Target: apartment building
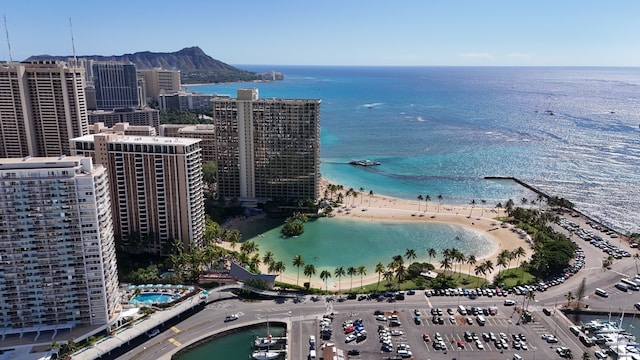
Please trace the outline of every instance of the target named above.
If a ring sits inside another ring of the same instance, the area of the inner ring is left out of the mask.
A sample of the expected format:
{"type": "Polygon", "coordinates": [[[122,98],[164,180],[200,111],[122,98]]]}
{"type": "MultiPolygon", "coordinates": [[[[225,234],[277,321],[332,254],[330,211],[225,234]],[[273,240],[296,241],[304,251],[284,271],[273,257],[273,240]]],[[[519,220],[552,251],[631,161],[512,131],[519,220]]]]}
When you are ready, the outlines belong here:
{"type": "Polygon", "coordinates": [[[160,124],[160,119],[159,110],[148,108],[139,109],[137,108],[118,108],[120,109],[106,110],[97,110],[89,112],[89,124],[102,123],[109,127],[113,127],[116,123],[128,123],[135,126],[152,126],[157,130],[160,124]]]}
{"type": "Polygon", "coordinates": [[[216,152],[218,172],[218,195],[228,198],[237,198],[247,203],[254,201],[260,202],[272,199],[317,199],[319,195],[320,167],[320,100],[306,99],[259,99],[258,89],[238,89],[236,98],[221,97],[212,99],[213,117],[217,147],[216,152]]]}
{"type": "Polygon", "coordinates": [[[47,157],[69,154],[69,141],[72,138],[88,134],[88,118],[84,87],[84,69],[79,67],[69,67],[64,62],[49,61],[0,63],[0,158],[20,158],[28,156],[47,157]]]}
{"type": "Polygon", "coordinates": [[[212,162],[216,162],[216,145],[215,126],[211,124],[198,124],[194,125],[182,124],[165,124],[160,126],[160,136],[169,137],[175,137],[201,139],[200,146],[202,150],[202,163],[212,162]]]}
{"type": "Polygon", "coordinates": [[[169,246],[172,240],[176,239],[181,241],[185,250],[195,247],[201,247],[204,228],[204,207],[201,152],[199,139],[128,136],[104,133],[89,135],[71,140],[72,154],[93,157],[96,163],[104,165],[107,169],[112,185],[111,190],[115,233],[123,239],[125,244],[132,246],[138,244],[140,251],[165,254],[169,252],[169,246]]]}
{"type": "Polygon", "coordinates": [[[93,79],[93,87],[95,91],[96,109],[110,110],[120,108],[135,108],[142,107],[146,105],[143,82],[138,81],[135,64],[131,63],[113,62],[101,62],[96,61],[91,62],[93,79]]]}
{"type": "Polygon", "coordinates": [[[181,86],[180,77],[180,70],[169,70],[158,68],[152,69],[143,69],[137,70],[137,77],[144,79],[147,97],[157,100],[160,94],[179,92],[181,86]]]}
{"type": "Polygon", "coordinates": [[[0,327],[5,335],[68,329],[85,325],[109,325],[116,320],[118,313],[118,284],[110,198],[107,173],[103,166],[94,165],[91,158],[62,156],[41,158],[0,158],[0,285],[0,327]]]}

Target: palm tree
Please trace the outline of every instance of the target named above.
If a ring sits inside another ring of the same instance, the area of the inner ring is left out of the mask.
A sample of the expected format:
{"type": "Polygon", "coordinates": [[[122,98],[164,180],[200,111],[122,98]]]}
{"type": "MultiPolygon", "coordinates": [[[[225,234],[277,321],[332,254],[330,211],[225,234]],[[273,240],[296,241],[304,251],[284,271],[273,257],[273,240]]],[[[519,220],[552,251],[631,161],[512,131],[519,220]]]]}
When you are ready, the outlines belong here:
{"type": "Polygon", "coordinates": [[[312,264],[309,264],[305,265],[303,272],[305,276],[307,276],[309,279],[309,284],[312,276],[315,275],[316,271],[315,266],[312,264]]]}
{"type": "Polygon", "coordinates": [[[295,255],[293,259],[293,266],[297,267],[298,270],[297,279],[296,285],[299,285],[299,268],[305,265],[305,261],[303,257],[300,255],[295,255]]]}
{"type": "Polygon", "coordinates": [[[270,266],[271,266],[273,262],[275,261],[273,253],[271,251],[267,251],[263,257],[262,259],[262,263],[267,265],[270,266]]]}
{"type": "Polygon", "coordinates": [[[528,203],[528,199],[524,197],[521,199],[521,203],[523,206],[527,204],[528,203]]]}
{"type": "Polygon", "coordinates": [[[430,261],[431,264],[431,259],[437,256],[437,251],[433,248],[429,248],[427,251],[430,261]]]}
{"type": "Polygon", "coordinates": [[[528,307],[531,301],[534,300],[535,300],[535,292],[531,291],[529,291],[525,296],[525,297],[528,301],[526,306],[526,310],[528,311],[528,307]]]}
{"type": "Polygon", "coordinates": [[[373,190],[370,190],[369,195],[369,208],[371,205],[371,199],[374,194],[373,190]]]}
{"type": "MultiPolygon", "coordinates": [[[[487,273],[491,273],[494,269],[494,266],[492,261],[490,260],[488,260],[484,262],[484,266],[487,273]]],[[[488,282],[488,280],[485,276],[485,281],[488,282]]]]}
{"type": "Polygon", "coordinates": [[[437,212],[439,213],[440,206],[442,202],[443,198],[443,197],[440,193],[437,197],[438,201],[438,207],[437,212]]]}
{"type": "Polygon", "coordinates": [[[633,256],[634,262],[635,260],[636,274],[640,274],[640,272],[638,270],[638,261],[640,258],[640,253],[635,253],[633,256]]]}
{"type": "Polygon", "coordinates": [[[474,269],[475,274],[477,278],[477,283],[476,287],[478,287],[479,283],[479,279],[480,279],[479,275],[481,274],[484,276],[486,271],[484,265],[484,263],[481,264],[476,266],[474,269]]]}
{"type": "Polygon", "coordinates": [[[508,199],[505,205],[505,210],[507,214],[507,216],[510,216],[515,204],[513,200],[512,199],[508,199]]]}
{"type": "Polygon", "coordinates": [[[391,270],[387,271],[384,271],[383,275],[383,279],[389,283],[385,284],[388,286],[392,286],[391,280],[393,279],[394,275],[393,271],[389,271],[391,270]]]}
{"type": "Polygon", "coordinates": [[[440,264],[440,268],[443,268],[446,272],[446,270],[450,270],[452,266],[450,261],[448,257],[444,257],[440,264]]]}
{"type": "Polygon", "coordinates": [[[273,271],[274,271],[279,275],[281,275],[286,269],[286,267],[283,261],[277,261],[273,266],[273,271]]]}
{"type": "Polygon", "coordinates": [[[401,283],[404,279],[407,274],[407,270],[405,266],[401,264],[399,264],[396,268],[395,275],[398,282],[399,283],[401,283]]]}
{"type": "Polygon", "coordinates": [[[481,217],[483,216],[484,212],[484,206],[485,206],[487,201],[485,199],[481,199],[482,207],[481,217]]]}
{"type": "Polygon", "coordinates": [[[341,281],[341,277],[345,275],[346,274],[344,268],[342,267],[337,267],[334,272],[334,276],[335,276],[338,278],[339,282],[338,290],[342,289],[341,288],[340,281],[341,281]]]}
{"type": "Polygon", "coordinates": [[[367,275],[366,274],[366,267],[362,265],[360,265],[357,270],[357,274],[361,276],[361,287],[362,289],[363,276],[367,275]]]}
{"type": "MultiPolygon", "coordinates": [[[[364,189],[365,191],[364,187],[360,187],[359,190],[360,193],[363,194],[364,194],[364,189]]],[[[362,201],[363,197],[361,197],[361,203],[359,204],[362,204],[362,201]]]]}
{"type": "Polygon", "coordinates": [[[568,303],[567,302],[567,307],[569,307],[571,301],[575,299],[575,298],[572,292],[570,291],[565,294],[565,298],[567,299],[568,303]]]}
{"type": "Polygon", "coordinates": [[[466,259],[466,263],[469,264],[469,273],[471,273],[471,267],[475,265],[477,262],[476,257],[473,255],[469,255],[466,259]]]}
{"type": "Polygon", "coordinates": [[[331,279],[331,274],[329,271],[325,270],[324,270],[322,271],[321,271],[320,275],[319,275],[322,281],[325,282],[325,291],[328,291],[328,285],[327,281],[330,277],[331,279]]]}
{"type": "Polygon", "coordinates": [[[417,258],[417,257],[416,253],[414,249],[406,249],[405,258],[408,260],[406,261],[410,261],[417,258]]]}
{"type": "Polygon", "coordinates": [[[591,356],[589,352],[588,351],[584,351],[582,356],[582,360],[590,360],[591,358],[591,356]]]}
{"type": "Polygon", "coordinates": [[[352,287],[353,275],[356,275],[357,273],[357,269],[354,267],[351,266],[347,268],[347,275],[351,276],[350,277],[350,287],[349,292],[351,292],[352,287]]]}
{"type": "Polygon", "coordinates": [[[418,195],[417,200],[418,198],[419,207],[418,212],[420,212],[420,207],[422,199],[423,201],[423,197],[422,195],[418,195]]]}
{"type": "Polygon", "coordinates": [[[378,288],[381,278],[382,274],[384,274],[385,270],[385,269],[384,265],[380,262],[376,264],[375,271],[379,276],[378,283],[376,287],[377,288],[378,288]]]}
{"type": "Polygon", "coordinates": [[[428,206],[428,203],[431,199],[430,195],[427,194],[425,197],[425,212],[429,211],[427,210],[428,206]]]}
{"type": "Polygon", "coordinates": [[[566,349],[564,355],[565,358],[571,360],[573,359],[573,355],[571,349],[566,349]]]}

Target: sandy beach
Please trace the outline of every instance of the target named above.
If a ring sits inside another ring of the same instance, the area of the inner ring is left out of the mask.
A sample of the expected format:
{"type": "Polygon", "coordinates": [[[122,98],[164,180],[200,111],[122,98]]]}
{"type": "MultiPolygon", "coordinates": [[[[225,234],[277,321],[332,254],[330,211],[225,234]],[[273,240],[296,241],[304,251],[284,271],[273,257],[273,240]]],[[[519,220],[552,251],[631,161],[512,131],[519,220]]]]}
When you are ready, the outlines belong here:
{"type": "MultiPolygon", "coordinates": [[[[495,252],[483,258],[477,259],[479,263],[487,259],[497,263],[496,258],[500,251],[505,250],[513,251],[519,247],[525,248],[526,254],[521,260],[529,259],[533,253],[529,244],[514,231],[511,226],[504,229],[496,218],[505,216],[504,209],[499,210],[489,205],[462,205],[439,204],[437,199],[429,202],[403,199],[365,193],[359,193],[357,198],[349,197],[343,201],[343,206],[333,210],[334,217],[366,221],[410,221],[439,222],[466,227],[472,230],[484,233],[498,245],[495,252]]],[[[333,278],[328,280],[328,289],[333,291],[342,290],[348,290],[351,281],[350,277],[346,276],[340,280],[340,289],[338,289],[338,280],[333,278]]],[[[378,282],[378,276],[373,269],[367,269],[367,275],[361,280],[364,285],[378,282]]],[[[288,274],[282,274],[276,280],[296,284],[296,277],[288,274]]],[[[325,289],[325,284],[317,277],[310,282],[312,287],[325,289]]],[[[360,276],[353,276],[353,288],[360,287],[360,276]]],[[[329,184],[324,178],[321,183],[321,195],[329,184]]],[[[494,271],[486,276],[490,278],[497,274],[500,269],[496,265],[494,271]]],[[[300,284],[308,280],[301,272],[300,284]]],[[[469,267],[463,266],[461,270],[467,274],[469,267]]],[[[261,271],[267,272],[267,267],[261,264],[261,271]]],[[[288,272],[292,272],[292,266],[287,264],[288,272]]],[[[518,264],[513,260],[511,264],[514,268],[518,264]]],[[[439,262],[433,265],[439,270],[439,262]]],[[[228,243],[222,245],[229,249],[228,243]]],[[[230,226],[238,226],[236,222],[230,226]]]]}

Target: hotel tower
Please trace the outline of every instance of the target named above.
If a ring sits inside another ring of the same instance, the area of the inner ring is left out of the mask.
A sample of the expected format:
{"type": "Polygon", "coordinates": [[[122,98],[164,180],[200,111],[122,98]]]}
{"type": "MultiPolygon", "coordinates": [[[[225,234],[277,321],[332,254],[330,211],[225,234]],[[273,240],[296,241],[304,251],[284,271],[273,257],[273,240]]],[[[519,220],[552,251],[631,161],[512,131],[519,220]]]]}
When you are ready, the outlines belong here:
{"type": "Polygon", "coordinates": [[[118,283],[108,178],[104,167],[93,165],[91,158],[62,156],[42,158],[0,158],[0,327],[5,335],[69,329],[82,325],[108,325],[117,319],[118,283]]]}
{"type": "Polygon", "coordinates": [[[218,186],[219,195],[228,198],[239,198],[246,206],[252,202],[262,202],[270,199],[313,200],[319,198],[320,162],[320,100],[300,99],[259,99],[257,89],[238,89],[236,99],[224,97],[213,98],[213,115],[217,148],[218,186]]]}
{"type": "Polygon", "coordinates": [[[139,250],[167,254],[172,240],[180,240],[185,251],[193,247],[201,247],[204,228],[204,203],[200,139],[172,138],[141,136],[127,136],[106,133],[89,135],[71,140],[72,154],[93,157],[96,163],[105,165],[110,177],[115,231],[129,247],[139,245],[139,250]]]}
{"type": "Polygon", "coordinates": [[[0,158],[22,158],[26,156],[48,157],[52,156],[69,155],[69,139],[88,134],[88,118],[84,88],[84,69],[77,67],[69,67],[62,62],[46,61],[20,63],[12,62],[0,64],[0,158]]]}

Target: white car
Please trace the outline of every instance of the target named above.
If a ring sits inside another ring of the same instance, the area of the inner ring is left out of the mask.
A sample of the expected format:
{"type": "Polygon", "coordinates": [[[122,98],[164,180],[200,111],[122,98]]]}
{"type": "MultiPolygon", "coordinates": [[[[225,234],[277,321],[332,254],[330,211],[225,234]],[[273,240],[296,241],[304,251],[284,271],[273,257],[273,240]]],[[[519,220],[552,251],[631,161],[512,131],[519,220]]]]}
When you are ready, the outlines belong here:
{"type": "Polygon", "coordinates": [[[392,330],[391,332],[391,336],[402,336],[403,334],[403,332],[399,330],[392,330]]]}
{"type": "Polygon", "coordinates": [[[356,335],[352,334],[348,335],[345,339],[345,343],[348,343],[353,341],[357,339],[356,335]]]}
{"type": "Polygon", "coordinates": [[[377,315],[376,320],[382,321],[386,321],[387,320],[385,316],[383,315],[377,315]]]}
{"type": "Polygon", "coordinates": [[[480,340],[476,340],[475,342],[478,349],[484,349],[484,346],[480,340]]]}
{"type": "Polygon", "coordinates": [[[600,351],[595,351],[595,353],[594,353],[596,358],[599,359],[607,359],[607,354],[600,351]]]}

